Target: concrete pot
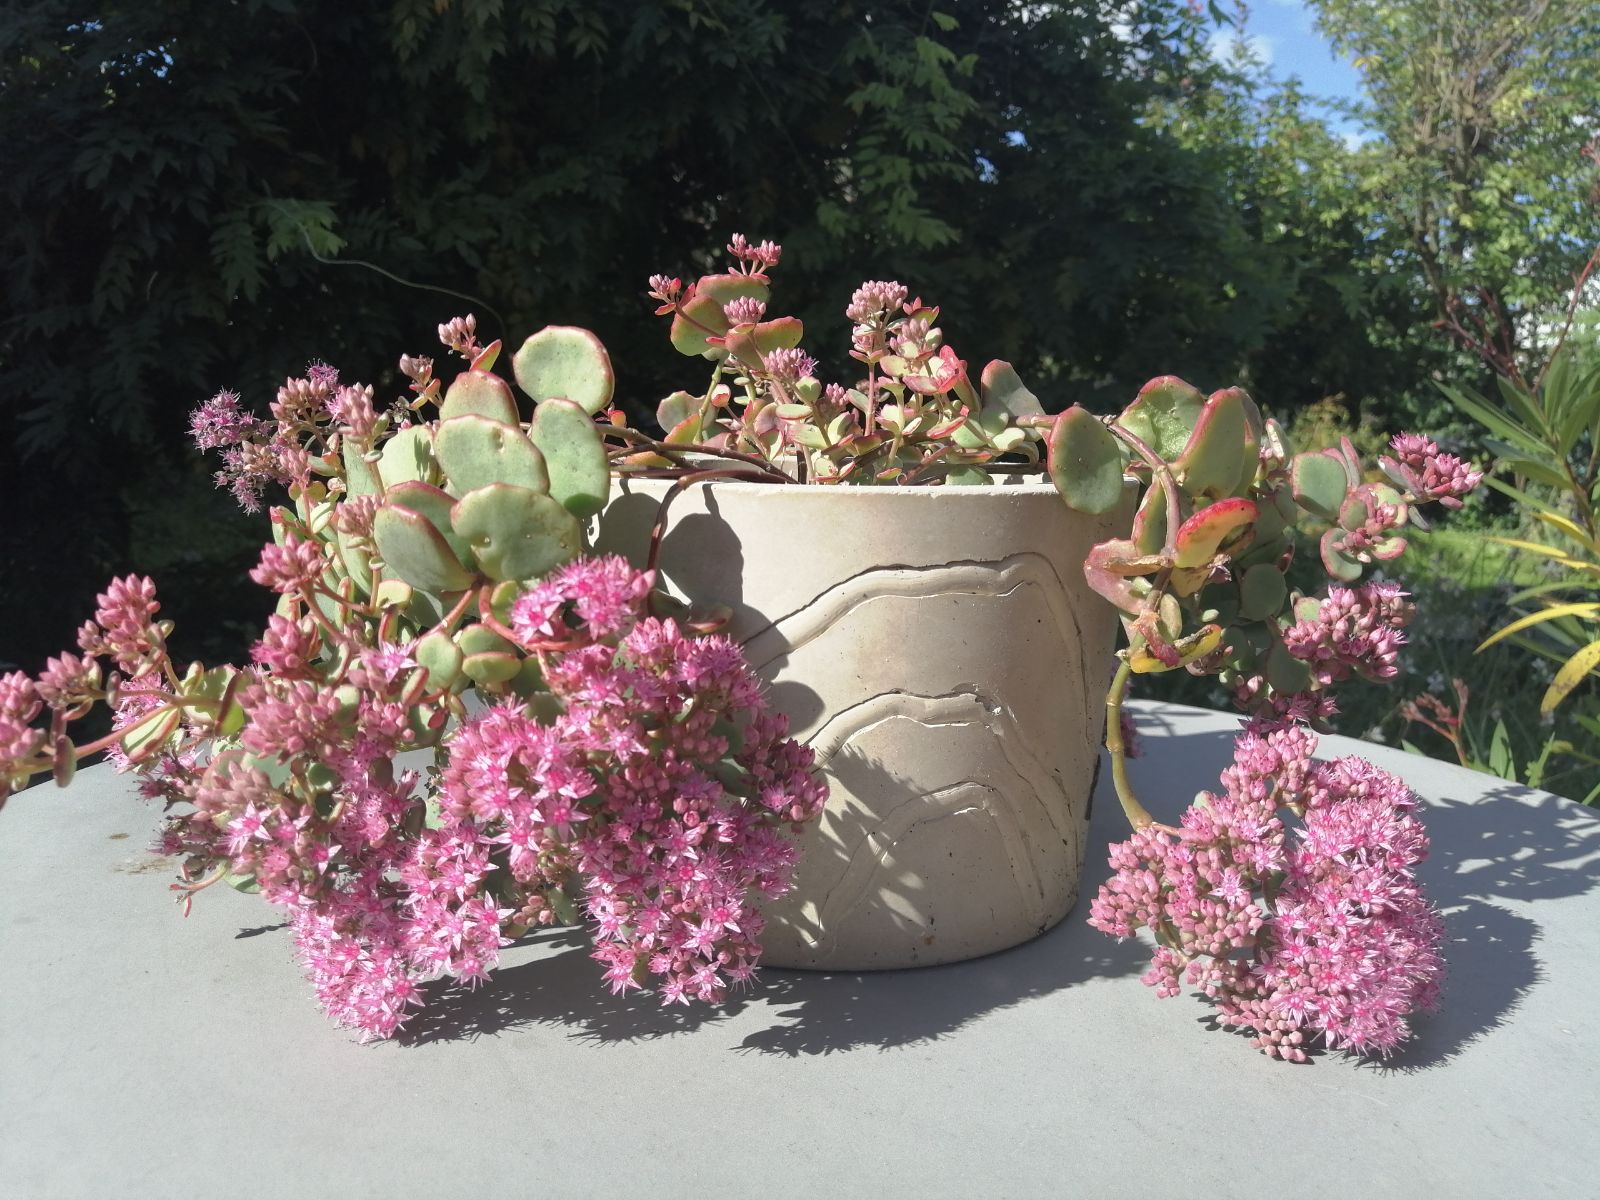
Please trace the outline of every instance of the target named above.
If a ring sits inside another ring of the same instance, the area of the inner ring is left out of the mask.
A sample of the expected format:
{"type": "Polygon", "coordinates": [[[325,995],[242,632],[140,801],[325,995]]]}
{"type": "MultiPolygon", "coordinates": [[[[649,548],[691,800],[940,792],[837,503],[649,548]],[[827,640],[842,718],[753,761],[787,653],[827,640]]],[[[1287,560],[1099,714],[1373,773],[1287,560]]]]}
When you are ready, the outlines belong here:
{"type": "MultiPolygon", "coordinates": [[[[718,481],[691,486],[673,502],[658,564],[665,585],[690,601],[733,606],[732,634],[770,686],[770,700],[790,717],[792,734],[812,745],[833,789],[826,812],[805,836],[793,893],[766,906],[765,964],[830,970],[892,968],[962,960],[1014,946],[1062,921],[1076,900],[1114,647],[1115,613],[1083,583],[1082,562],[1092,543],[1126,530],[1130,513],[1092,519],[1068,511],[1048,482],[1007,482],[988,487],[836,487],[718,481]]],[[[641,563],[665,481],[625,479],[599,523],[596,546],[641,563]]]]}

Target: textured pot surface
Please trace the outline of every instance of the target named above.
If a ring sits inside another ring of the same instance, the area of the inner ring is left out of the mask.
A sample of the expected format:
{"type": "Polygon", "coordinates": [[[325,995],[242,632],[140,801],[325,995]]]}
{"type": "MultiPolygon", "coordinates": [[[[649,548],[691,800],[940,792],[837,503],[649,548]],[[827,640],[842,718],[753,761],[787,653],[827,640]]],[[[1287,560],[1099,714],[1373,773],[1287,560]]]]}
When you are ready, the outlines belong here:
{"type": "MultiPolygon", "coordinates": [[[[1093,519],[1069,512],[1048,483],[1010,483],[987,487],[834,487],[718,482],[693,485],[673,500],[658,565],[665,585],[691,601],[732,605],[732,629],[797,736],[812,745],[833,789],[826,812],[805,837],[793,893],[767,906],[764,961],[771,965],[833,969],[890,968],[961,960],[1013,946],[1059,923],[1076,899],[1115,633],[1115,614],[1084,584],[1081,564],[1091,544],[1126,528],[1128,512],[1093,519]]],[[[665,481],[626,480],[601,520],[596,547],[641,561],[665,481]]]]}

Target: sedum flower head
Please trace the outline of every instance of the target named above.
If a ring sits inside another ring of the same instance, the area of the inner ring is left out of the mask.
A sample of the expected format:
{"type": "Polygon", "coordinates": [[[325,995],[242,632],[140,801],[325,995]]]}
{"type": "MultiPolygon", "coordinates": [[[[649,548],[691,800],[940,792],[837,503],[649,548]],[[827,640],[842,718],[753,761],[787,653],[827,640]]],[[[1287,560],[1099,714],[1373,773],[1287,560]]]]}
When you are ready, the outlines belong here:
{"type": "Polygon", "coordinates": [[[1417,796],[1399,779],[1356,757],[1314,763],[1315,737],[1301,726],[1259,726],[1241,736],[1220,793],[1202,795],[1175,829],[1152,825],[1111,849],[1112,876],[1091,905],[1090,924],[1120,939],[1142,927],[1154,931],[1157,944],[1144,980],[1163,997],[1177,995],[1187,983],[1215,1002],[1225,1025],[1244,1029],[1268,1055],[1304,1062],[1307,1045],[1319,1038],[1330,1048],[1387,1054],[1408,1037],[1410,1015],[1436,1007],[1443,968],[1441,922],[1422,895],[1414,869],[1427,855],[1428,839],[1416,814],[1417,796]],[[1285,827],[1284,813],[1300,817],[1298,830],[1285,827]]]}

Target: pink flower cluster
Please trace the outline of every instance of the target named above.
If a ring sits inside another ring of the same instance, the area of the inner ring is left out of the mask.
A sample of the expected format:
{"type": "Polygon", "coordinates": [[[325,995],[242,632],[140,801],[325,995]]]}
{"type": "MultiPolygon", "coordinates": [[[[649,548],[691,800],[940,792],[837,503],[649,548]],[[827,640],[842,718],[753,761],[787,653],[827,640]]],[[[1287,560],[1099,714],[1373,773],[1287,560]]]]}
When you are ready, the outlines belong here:
{"type": "Polygon", "coordinates": [[[1437,444],[1423,435],[1401,433],[1392,439],[1391,446],[1396,458],[1383,460],[1384,464],[1404,479],[1413,493],[1422,499],[1436,500],[1446,508],[1461,508],[1461,498],[1476,487],[1483,477],[1483,471],[1474,469],[1459,457],[1441,452],[1437,444]]]}
{"type": "Polygon", "coordinates": [[[32,726],[43,705],[33,680],[20,671],[0,675],[0,802],[14,789],[24,785],[28,777],[24,765],[38,753],[44,744],[45,732],[32,726]]]}
{"type": "MultiPolygon", "coordinates": [[[[346,688],[307,670],[322,636],[309,622],[276,613],[253,655],[260,668],[237,692],[246,719],[237,748],[171,766],[162,795],[187,801],[192,811],[170,822],[163,849],[254,882],[268,901],[289,908],[300,958],[329,1015],[369,1037],[388,1037],[422,1001],[422,984],[446,976],[472,986],[486,978],[514,933],[583,908],[593,922],[606,980],[618,992],[653,981],[664,1002],[719,999],[729,984],[749,979],[760,952],[761,920],[748,898],[784,891],[795,854],[789,831],[819,813],[825,794],[807,749],[786,738],[783,721],[767,711],[758,680],[728,638],[689,636],[673,623],[644,616],[651,577],[615,557],[576,560],[533,587],[512,604],[511,629],[540,660],[552,703],[533,706],[508,696],[467,720],[445,742],[449,754],[432,797],[419,794],[417,775],[393,770],[393,756],[413,741],[414,699],[420,676],[407,646],[386,644],[354,651],[346,688]],[[318,800],[284,777],[312,780],[318,800]]],[[[285,565],[268,573],[274,586],[304,571],[285,565]]],[[[144,696],[130,696],[129,721],[149,710],[144,696]]]]}
{"type": "Polygon", "coordinates": [[[83,624],[78,633],[78,645],[86,654],[110,656],[119,670],[131,675],[140,673],[164,652],[164,632],[154,618],[160,607],[155,594],[155,585],[150,578],[130,575],[111,582],[106,591],[97,595],[97,608],[93,621],[83,624]]]}
{"type": "Polygon", "coordinates": [[[1422,895],[1413,869],[1427,854],[1427,837],[1416,815],[1417,798],[1401,780],[1356,757],[1314,763],[1315,737],[1301,726],[1255,726],[1240,737],[1220,794],[1204,794],[1184,813],[1177,829],[1152,824],[1111,849],[1112,876],[1092,903],[1090,924],[1120,939],[1142,927],[1152,930],[1157,944],[1144,980],[1163,997],[1177,995],[1187,983],[1215,1002],[1226,1025],[1247,1030],[1268,1055],[1304,1062],[1307,1043],[1320,1036],[1328,1047],[1387,1054],[1409,1036],[1409,1015],[1436,1007],[1442,970],[1440,921],[1422,895]],[[1300,817],[1301,827],[1291,836],[1280,812],[1300,817]]]}
{"type": "Polygon", "coordinates": [[[1404,630],[1415,610],[1399,586],[1391,583],[1367,583],[1354,588],[1331,587],[1324,599],[1316,603],[1315,614],[1304,616],[1283,633],[1284,645],[1292,656],[1309,664],[1314,682],[1326,688],[1355,674],[1374,681],[1388,680],[1397,674],[1399,649],[1406,641],[1404,630]]]}
{"type": "Polygon", "coordinates": [[[898,314],[909,293],[905,285],[894,281],[864,281],[853,293],[845,312],[846,317],[855,324],[863,324],[885,321],[898,314]]]}
{"type": "MultiPolygon", "coordinates": [[[[441,785],[441,807],[448,826],[508,847],[509,873],[527,890],[550,898],[522,912],[521,921],[548,920],[556,891],[576,875],[599,942],[594,954],[618,993],[653,980],[664,1002],[720,999],[729,983],[748,980],[759,955],[760,916],[747,903],[752,890],[771,896],[785,891],[795,852],[785,830],[818,814],[824,795],[808,750],[786,739],[783,720],[766,712],[758,681],[728,638],[688,638],[673,622],[644,617],[621,636],[546,659],[546,680],[565,710],[548,725],[518,709],[491,708],[457,734],[441,785]]],[[[614,591],[618,560],[581,561],[562,573],[568,604],[581,612],[587,593],[614,591]]],[[[560,620],[539,620],[539,636],[560,620]]],[[[613,623],[602,612],[588,627],[613,623]]]]}
{"type": "Polygon", "coordinates": [[[288,485],[308,476],[311,459],[302,443],[305,434],[319,435],[328,420],[338,383],[337,371],[324,364],[311,364],[305,376],[286,379],[270,406],[273,421],[257,419],[242,410],[237,392],[225,390],[218,393],[192,414],[190,432],[199,449],[219,451],[224,465],[214,476],[217,485],[231,490],[240,506],[248,512],[260,512],[264,492],[270,483],[288,485]]]}

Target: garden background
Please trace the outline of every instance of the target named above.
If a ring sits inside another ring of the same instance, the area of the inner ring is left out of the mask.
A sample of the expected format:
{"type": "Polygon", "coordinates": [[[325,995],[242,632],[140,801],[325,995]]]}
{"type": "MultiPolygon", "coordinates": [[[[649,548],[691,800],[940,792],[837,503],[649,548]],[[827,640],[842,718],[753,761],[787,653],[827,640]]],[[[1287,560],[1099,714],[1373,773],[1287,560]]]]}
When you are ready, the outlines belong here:
{"type": "MultiPolygon", "coordinates": [[[[439,322],[471,310],[486,341],[556,323],[591,326],[613,351],[622,400],[641,421],[685,378],[644,297],[646,275],[709,270],[731,231],[783,242],[785,295],[813,328],[831,328],[861,278],[897,278],[943,309],[942,326],[964,357],[1010,359],[1054,412],[1073,402],[1114,412],[1153,374],[1179,374],[1206,390],[1241,382],[1305,449],[1347,435],[1368,452],[1406,428],[1496,468],[1498,484],[1417,544],[1396,571],[1425,606],[1400,680],[1350,689],[1339,731],[1417,747],[1584,800],[1600,792],[1600,696],[1595,693],[1596,453],[1600,446],[1600,289],[1578,280],[1600,234],[1600,7],[1588,0],[1262,0],[1262,10],[1167,0],[1059,4],[968,0],[148,0],[135,3],[14,0],[0,9],[0,196],[0,470],[12,484],[0,538],[0,667],[32,670],[68,646],[108,577],[135,569],[155,577],[180,657],[241,660],[272,599],[246,579],[263,525],[235,508],[187,437],[188,412],[223,386],[263,410],[279,381],[317,359],[397,395],[399,352],[430,353],[439,322]],[[1328,46],[1356,84],[1346,98],[1318,96],[1271,59],[1261,28],[1288,21],[1328,46]],[[1495,629],[1553,602],[1565,608],[1476,653],[1495,629]],[[1552,679],[1572,692],[1541,714],[1552,679]]],[[[1151,684],[1151,693],[1222,707],[1222,695],[1180,674],[1151,684]]],[[[848,346],[806,344],[841,376],[848,346]]]]}

